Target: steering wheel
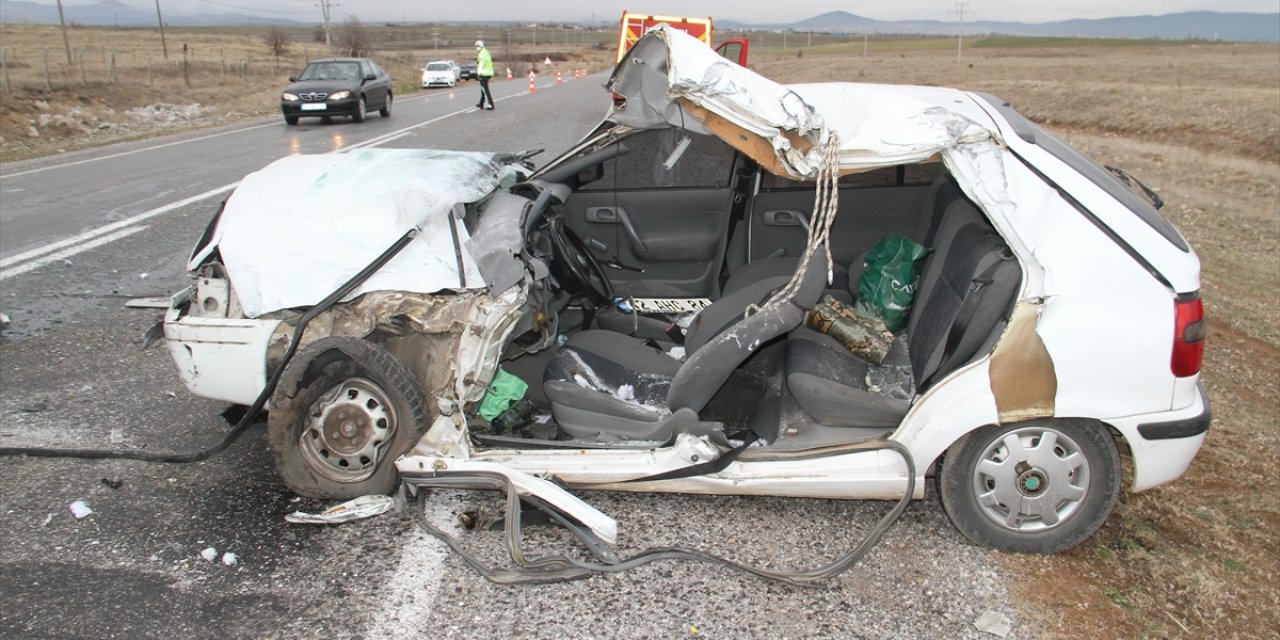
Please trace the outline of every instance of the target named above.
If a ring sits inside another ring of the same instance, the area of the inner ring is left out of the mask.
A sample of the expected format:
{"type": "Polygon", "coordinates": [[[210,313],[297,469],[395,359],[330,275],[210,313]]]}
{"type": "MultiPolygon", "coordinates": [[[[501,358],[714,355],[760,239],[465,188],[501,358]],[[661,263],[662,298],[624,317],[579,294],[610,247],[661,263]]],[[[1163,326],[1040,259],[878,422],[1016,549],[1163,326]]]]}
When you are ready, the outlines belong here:
{"type": "Polygon", "coordinates": [[[614,295],[613,289],[607,274],[589,250],[578,234],[566,225],[562,216],[554,215],[547,218],[547,229],[553,252],[550,268],[554,276],[565,288],[584,296],[596,306],[603,306],[612,302],[614,295]]]}

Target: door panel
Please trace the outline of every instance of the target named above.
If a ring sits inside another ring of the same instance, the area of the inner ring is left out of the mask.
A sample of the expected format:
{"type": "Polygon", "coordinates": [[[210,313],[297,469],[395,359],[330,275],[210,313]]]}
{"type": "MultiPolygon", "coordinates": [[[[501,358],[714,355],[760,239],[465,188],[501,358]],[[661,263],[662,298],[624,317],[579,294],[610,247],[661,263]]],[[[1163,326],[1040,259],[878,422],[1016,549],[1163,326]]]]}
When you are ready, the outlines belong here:
{"type": "Polygon", "coordinates": [[[729,188],[717,189],[684,189],[616,192],[577,192],[564,207],[568,223],[586,242],[602,265],[613,264],[608,273],[619,294],[646,297],[712,296],[724,245],[733,193],[729,188]]]}
{"type": "Polygon", "coordinates": [[[717,138],[676,129],[637,132],[621,141],[628,152],[603,162],[597,179],[581,187],[570,196],[563,209],[567,224],[582,237],[601,264],[605,265],[619,295],[642,297],[716,297],[735,193],[731,185],[737,153],[717,138]]]}

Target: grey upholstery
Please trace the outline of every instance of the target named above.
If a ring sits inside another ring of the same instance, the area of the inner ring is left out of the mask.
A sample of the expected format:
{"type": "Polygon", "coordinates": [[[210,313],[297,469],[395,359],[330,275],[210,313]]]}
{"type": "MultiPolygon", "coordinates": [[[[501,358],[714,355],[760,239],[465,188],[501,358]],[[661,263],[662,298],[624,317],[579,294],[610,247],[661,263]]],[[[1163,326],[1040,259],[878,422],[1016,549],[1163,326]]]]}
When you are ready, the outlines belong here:
{"type": "MultiPolygon", "coordinates": [[[[787,284],[788,278],[775,278],[757,283],[720,300],[703,310],[690,326],[685,343],[687,358],[681,363],[639,339],[603,330],[584,331],[575,335],[553,356],[544,372],[543,386],[560,428],[575,437],[591,439],[668,440],[677,428],[690,425],[737,367],[764,344],[796,328],[802,322],[805,308],[815,305],[825,286],[825,269],[810,269],[794,300],[774,308],[743,317],[749,306],[763,304],[774,290],[787,284]]],[[[825,264],[825,249],[815,254],[814,263],[825,264]]]]}
{"type": "MultiPolygon", "coordinates": [[[[776,277],[790,277],[795,271],[799,263],[799,257],[789,257],[783,256],[758,260],[747,264],[733,271],[723,288],[723,295],[728,295],[733,292],[744,288],[756,282],[776,277]]],[[[828,288],[836,290],[848,290],[850,273],[854,267],[860,267],[863,256],[862,255],[851,265],[833,264],[833,279],[828,288]]]]}
{"type": "Polygon", "coordinates": [[[1007,313],[1022,276],[1005,243],[978,210],[962,197],[946,205],[933,232],[934,245],[923,266],[906,334],[899,337],[885,362],[877,367],[854,356],[828,336],[804,329],[789,336],[785,365],[785,377],[790,394],[805,411],[822,425],[848,427],[891,427],[897,425],[910,407],[910,397],[975,357],[1007,313]],[[909,350],[901,342],[910,335],[909,350]]]}

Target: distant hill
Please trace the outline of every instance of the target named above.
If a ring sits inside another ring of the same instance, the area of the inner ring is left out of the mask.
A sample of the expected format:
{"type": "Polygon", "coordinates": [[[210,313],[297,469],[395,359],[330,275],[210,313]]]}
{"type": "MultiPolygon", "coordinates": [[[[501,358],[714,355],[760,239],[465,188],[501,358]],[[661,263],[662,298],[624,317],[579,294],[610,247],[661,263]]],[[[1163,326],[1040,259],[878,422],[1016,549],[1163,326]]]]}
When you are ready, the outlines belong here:
{"type": "MultiPolygon", "coordinates": [[[[1230,13],[1203,11],[1170,14],[1120,17],[1100,19],[1080,19],[1043,23],[1031,23],[979,20],[964,22],[965,35],[995,34],[1033,36],[1075,36],[1094,37],[1182,39],[1215,39],[1233,41],[1253,41],[1280,42],[1280,13],[1230,13]]],[[[715,25],[722,30],[793,30],[799,32],[861,33],[927,35],[954,35],[959,25],[954,21],[881,21],[842,11],[834,11],[800,21],[782,24],[748,24],[719,19],[715,25]]]]}
{"type": "MultiPolygon", "coordinates": [[[[64,14],[68,22],[82,25],[131,27],[138,26],[153,26],[157,24],[156,12],[141,10],[119,3],[99,2],[87,5],[64,4],[64,14]]],[[[185,26],[295,25],[307,24],[303,22],[238,14],[187,14],[164,11],[162,5],[162,13],[166,25],[185,26]]],[[[20,0],[0,0],[0,22],[13,23],[55,24],[59,22],[57,7],[20,0]]]]}

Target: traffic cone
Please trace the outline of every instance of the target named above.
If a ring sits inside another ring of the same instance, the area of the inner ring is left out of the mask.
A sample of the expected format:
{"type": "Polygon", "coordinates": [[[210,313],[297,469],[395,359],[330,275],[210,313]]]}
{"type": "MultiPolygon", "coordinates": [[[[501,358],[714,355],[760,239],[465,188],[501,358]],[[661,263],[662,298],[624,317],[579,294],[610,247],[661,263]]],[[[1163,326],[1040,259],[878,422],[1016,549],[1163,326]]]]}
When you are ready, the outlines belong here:
{"type": "Polygon", "coordinates": [[[556,75],[556,83],[559,84],[563,82],[562,79],[562,75],[560,70],[557,70],[556,75]]]}
{"type": "Polygon", "coordinates": [[[536,88],[535,79],[536,78],[535,73],[531,70],[528,75],[529,81],[528,91],[532,94],[536,92],[536,88]]]}
{"type": "Polygon", "coordinates": [[[512,80],[513,78],[513,74],[511,68],[507,67],[509,68],[506,68],[506,74],[507,80],[512,80]]]}

